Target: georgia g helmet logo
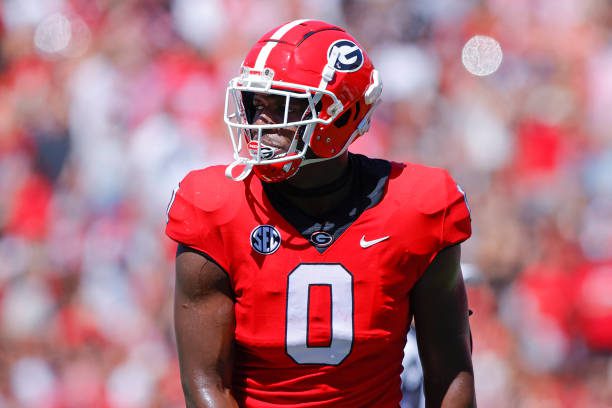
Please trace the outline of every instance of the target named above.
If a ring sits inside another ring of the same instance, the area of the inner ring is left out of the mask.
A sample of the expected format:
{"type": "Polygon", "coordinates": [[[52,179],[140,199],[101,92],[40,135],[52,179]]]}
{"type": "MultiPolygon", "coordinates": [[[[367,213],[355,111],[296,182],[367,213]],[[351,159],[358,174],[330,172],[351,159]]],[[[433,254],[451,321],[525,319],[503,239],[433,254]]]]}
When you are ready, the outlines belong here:
{"type": "Polygon", "coordinates": [[[363,64],[364,59],[362,50],[353,42],[349,40],[343,39],[344,40],[339,40],[332,43],[328,50],[328,60],[337,71],[346,72],[353,72],[359,70],[363,64]],[[333,59],[334,56],[337,52],[337,57],[334,63],[333,59]]]}

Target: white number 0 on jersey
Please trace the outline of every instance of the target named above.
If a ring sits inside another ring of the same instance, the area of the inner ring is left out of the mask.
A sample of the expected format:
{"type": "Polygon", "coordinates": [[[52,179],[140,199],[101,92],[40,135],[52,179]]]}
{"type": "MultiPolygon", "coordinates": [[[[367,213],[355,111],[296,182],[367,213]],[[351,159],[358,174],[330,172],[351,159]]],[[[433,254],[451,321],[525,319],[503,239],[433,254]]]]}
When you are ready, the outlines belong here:
{"type": "Polygon", "coordinates": [[[289,274],[288,281],[287,304],[286,351],[298,364],[318,364],[337,365],[341,363],[351,351],[353,339],[353,281],[352,276],[341,264],[301,264],[289,274]],[[327,347],[311,347],[307,346],[308,331],[309,289],[311,285],[329,285],[331,289],[331,344],[327,347]]]}

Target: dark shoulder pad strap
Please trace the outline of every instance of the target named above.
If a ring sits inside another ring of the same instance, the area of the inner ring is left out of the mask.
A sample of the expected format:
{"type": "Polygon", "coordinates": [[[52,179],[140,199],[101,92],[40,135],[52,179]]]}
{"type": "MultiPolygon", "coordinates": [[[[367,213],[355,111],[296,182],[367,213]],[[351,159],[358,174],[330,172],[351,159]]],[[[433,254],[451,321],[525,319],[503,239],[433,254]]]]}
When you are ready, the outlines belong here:
{"type": "Polygon", "coordinates": [[[207,258],[207,259],[212,260],[208,255],[201,251],[181,243],[179,243],[177,248],[176,255],[177,256],[185,252],[191,252],[196,253],[207,258]]]}
{"type": "Polygon", "coordinates": [[[227,273],[221,265],[217,262],[211,256],[204,252],[186,245],[181,243],[179,243],[177,249],[176,254],[177,258],[180,254],[187,252],[190,252],[198,254],[202,256],[219,267],[222,270],[227,273]]]}

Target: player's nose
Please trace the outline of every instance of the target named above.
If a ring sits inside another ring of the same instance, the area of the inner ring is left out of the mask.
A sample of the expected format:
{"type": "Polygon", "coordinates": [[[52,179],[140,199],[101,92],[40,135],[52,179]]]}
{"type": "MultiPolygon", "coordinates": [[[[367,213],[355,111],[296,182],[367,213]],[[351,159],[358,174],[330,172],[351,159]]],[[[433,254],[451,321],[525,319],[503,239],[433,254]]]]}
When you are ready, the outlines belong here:
{"type": "Polygon", "coordinates": [[[281,123],[283,119],[279,115],[272,110],[267,109],[263,109],[255,114],[253,123],[256,125],[267,125],[281,123]]]}

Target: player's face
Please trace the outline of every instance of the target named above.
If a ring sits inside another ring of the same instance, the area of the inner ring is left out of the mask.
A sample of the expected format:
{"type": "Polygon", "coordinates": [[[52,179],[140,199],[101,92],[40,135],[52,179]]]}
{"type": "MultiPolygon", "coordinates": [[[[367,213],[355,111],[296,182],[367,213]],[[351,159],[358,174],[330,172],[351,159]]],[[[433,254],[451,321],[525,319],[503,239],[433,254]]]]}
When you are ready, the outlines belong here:
{"type": "MultiPolygon", "coordinates": [[[[284,119],[286,98],[280,95],[276,95],[256,94],[253,99],[254,116],[253,117],[253,124],[261,125],[283,123],[284,119]]],[[[288,150],[298,127],[290,127],[264,130],[262,137],[262,142],[267,145],[273,147],[278,148],[284,151],[288,150]]],[[[287,122],[293,122],[300,121],[308,105],[307,99],[290,98],[288,113],[287,122]]]]}

